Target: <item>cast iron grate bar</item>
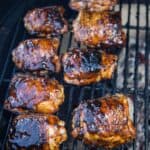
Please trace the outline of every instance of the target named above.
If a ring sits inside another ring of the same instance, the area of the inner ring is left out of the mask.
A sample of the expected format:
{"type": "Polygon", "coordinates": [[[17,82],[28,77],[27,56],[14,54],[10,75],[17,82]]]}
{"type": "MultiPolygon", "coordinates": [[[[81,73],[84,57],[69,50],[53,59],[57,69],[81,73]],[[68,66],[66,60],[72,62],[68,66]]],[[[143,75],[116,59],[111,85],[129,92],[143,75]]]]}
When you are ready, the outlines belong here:
{"type": "MultiPolygon", "coordinates": [[[[139,19],[140,15],[139,17],[140,11],[140,7],[139,0],[137,0],[138,4],[137,2],[137,11],[136,18],[137,22],[135,23],[137,23],[136,34],[136,44],[137,42],[136,47],[135,63],[134,82],[134,124],[137,129],[137,110],[138,112],[137,107],[137,102],[138,104],[137,100],[138,90],[137,91],[138,87],[138,73],[139,59],[138,55],[139,51],[139,27],[140,19],[139,21],[140,17],[139,19]]],[[[133,146],[134,150],[136,150],[136,139],[133,146]]]]}
{"type": "Polygon", "coordinates": [[[150,62],[149,61],[150,49],[149,51],[150,46],[148,47],[149,40],[149,36],[148,32],[149,32],[148,28],[149,24],[149,2],[150,1],[146,0],[145,4],[146,6],[145,5],[146,9],[146,31],[145,38],[146,42],[145,53],[145,60],[146,58],[145,62],[146,60],[145,65],[145,86],[144,93],[145,97],[144,95],[145,99],[145,106],[148,106],[146,107],[145,108],[145,150],[147,150],[149,146],[149,143],[147,142],[150,142],[149,140],[150,140],[148,136],[149,136],[148,127],[148,119],[147,119],[150,114],[149,111],[150,113],[149,107],[148,107],[150,104],[149,99],[150,101],[150,95],[148,90],[149,82],[150,79],[149,78],[150,74],[149,73],[150,70],[149,69],[150,62]]]}
{"type": "MultiPolygon", "coordinates": [[[[3,143],[2,146],[2,150],[5,150],[5,145],[7,138],[8,133],[12,119],[13,119],[13,114],[11,113],[8,124],[6,132],[6,134],[5,134],[3,139],[4,139],[2,143],[3,143]]],[[[20,39],[21,40],[22,40],[26,39],[26,35],[27,36],[25,32],[25,30],[23,34],[20,39]]],[[[11,79],[16,72],[16,67],[14,67],[12,72],[11,77],[11,79]]],[[[19,30],[18,29],[18,25],[20,29],[21,22],[20,20],[16,29],[17,34],[19,30]]],[[[8,94],[8,89],[5,95],[5,100],[7,98],[8,94]]],[[[2,114],[3,112],[5,110],[2,110],[2,114]]],[[[14,44],[14,40],[13,43],[14,44]]],[[[11,46],[10,48],[12,48],[11,46]]],[[[16,44],[16,43],[15,42],[15,44],[16,44]]],[[[13,46],[14,46],[15,45],[13,45],[13,46]]]]}
{"type": "Polygon", "coordinates": [[[8,64],[11,58],[11,53],[12,49],[14,46],[16,41],[19,41],[15,39],[18,39],[16,38],[18,34],[20,28],[20,24],[22,20],[20,18],[18,25],[17,23],[16,32],[13,33],[15,33],[12,41],[10,47],[8,51],[8,54],[3,68],[2,71],[0,78],[0,84],[1,84],[4,78],[4,76],[8,66],[8,64]]]}
{"type": "MultiPolygon", "coordinates": [[[[126,35],[127,37],[126,42],[127,40],[126,44],[126,48],[125,61],[124,77],[124,81],[123,86],[124,84],[123,88],[124,86],[124,93],[126,93],[127,86],[127,82],[128,70],[128,64],[129,66],[128,62],[129,50],[129,44],[130,30],[129,26],[127,26],[127,34],[126,35]]],[[[131,12],[131,2],[132,1],[128,0],[128,16],[127,25],[131,24],[130,23],[130,19],[131,15],[130,16],[131,12]]]]}
{"type": "MultiPolygon", "coordinates": [[[[2,82],[5,78],[5,76],[6,70],[7,70],[9,66],[8,65],[11,60],[11,53],[12,49],[17,45],[15,44],[19,44],[17,43],[19,39],[19,37],[18,37],[20,30],[21,32],[22,21],[23,16],[21,15],[23,14],[20,14],[22,17],[19,18],[21,19],[19,19],[17,24],[16,25],[16,26],[13,38],[12,37],[12,41],[10,45],[9,50],[7,50],[8,54],[6,59],[4,63],[4,65],[2,69],[2,71],[0,77],[0,86],[2,82]]],[[[22,12],[27,12],[25,11],[29,9],[25,6],[27,6],[26,2],[23,8],[25,10],[22,12]]],[[[22,31],[24,30],[23,28],[22,31]]]]}
{"type": "MultiPolygon", "coordinates": [[[[83,99],[84,94],[85,90],[85,88],[82,88],[80,91],[80,95],[77,101],[77,103],[80,103],[83,99]]],[[[72,150],[77,150],[77,140],[74,140],[73,138],[72,150]]]]}
{"type": "MultiPolygon", "coordinates": [[[[18,34],[19,32],[21,21],[21,19],[20,19],[16,27],[16,29],[14,33],[15,33],[13,37],[13,39],[10,45],[10,48],[9,48],[7,57],[5,62],[4,67],[1,73],[0,80],[0,85],[2,85],[2,82],[4,78],[6,71],[8,68],[9,63],[12,49],[13,48],[15,43],[16,43],[18,34]]],[[[0,110],[0,119],[1,119],[3,111],[3,110],[4,109],[0,110]]]]}
{"type": "MultiPolygon", "coordinates": [[[[129,27],[131,29],[136,29],[138,27],[136,25],[132,25],[126,24],[127,25],[122,25],[123,28],[128,28],[129,27]]],[[[139,28],[138,26],[139,30],[145,30],[146,28],[150,29],[149,25],[148,27],[144,26],[140,26],[139,24],[139,28]]],[[[131,3],[131,2],[132,1],[128,2],[131,3]]]]}
{"type": "MultiPolygon", "coordinates": [[[[8,125],[6,130],[6,134],[4,136],[2,143],[2,150],[5,150],[5,144],[7,140],[7,137],[11,123],[13,118],[13,114],[11,113],[10,113],[8,125]]],[[[15,74],[15,66],[13,69],[12,76],[15,74]]],[[[8,94],[8,89],[5,95],[5,99],[6,99],[8,94]]],[[[2,112],[3,114],[4,109],[2,112]]]]}

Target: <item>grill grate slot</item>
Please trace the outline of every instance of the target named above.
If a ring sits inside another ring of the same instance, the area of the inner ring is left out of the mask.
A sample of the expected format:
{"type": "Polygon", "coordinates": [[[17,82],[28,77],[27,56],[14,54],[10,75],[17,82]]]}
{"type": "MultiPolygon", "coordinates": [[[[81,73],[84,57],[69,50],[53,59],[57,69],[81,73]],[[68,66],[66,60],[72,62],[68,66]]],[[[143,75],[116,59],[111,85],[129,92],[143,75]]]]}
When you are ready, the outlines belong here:
{"type": "MultiPolygon", "coordinates": [[[[127,28],[127,35],[126,33],[127,39],[126,49],[125,60],[125,66],[128,66],[128,62],[129,50],[129,38],[130,34],[129,25],[127,28]]],[[[123,82],[124,86],[124,91],[126,94],[127,84],[127,79],[128,71],[128,67],[125,67],[124,72],[124,84],[123,82]]],[[[131,24],[130,23],[130,19],[131,9],[131,2],[132,1],[128,0],[128,18],[127,25],[131,24]]]]}
{"type": "MultiPolygon", "coordinates": [[[[137,16],[137,20],[136,24],[137,22],[136,33],[136,44],[137,42],[136,46],[136,50],[135,61],[135,68],[134,73],[135,71],[134,80],[134,89],[135,87],[134,96],[134,122],[136,129],[137,127],[137,113],[135,112],[139,111],[137,109],[137,97],[138,93],[137,89],[138,85],[138,70],[139,60],[138,56],[139,48],[139,19],[140,9],[139,0],[138,1],[137,8],[137,12],[136,16],[137,14],[136,18],[137,16]]],[[[133,146],[134,150],[136,149],[136,139],[133,146]]]]}
{"type": "Polygon", "coordinates": [[[149,43],[148,39],[150,38],[149,35],[149,28],[148,30],[149,24],[149,4],[148,0],[146,0],[145,4],[146,6],[145,5],[146,9],[146,32],[145,37],[146,41],[145,54],[146,63],[145,64],[145,88],[144,92],[145,98],[144,96],[145,100],[145,106],[148,106],[146,107],[145,108],[145,149],[148,149],[150,146],[149,132],[150,132],[148,128],[150,125],[150,121],[149,121],[149,125],[148,123],[148,119],[149,120],[150,120],[150,118],[150,117],[147,116],[150,116],[150,107],[149,108],[150,102],[150,95],[148,89],[149,83],[150,85],[149,80],[150,80],[149,78],[150,74],[149,73],[150,69],[149,69],[150,64],[149,59],[150,61],[150,51],[148,47],[148,43],[149,43]]]}
{"type": "MultiPolygon", "coordinates": [[[[133,5],[130,0],[127,0],[127,8],[126,12],[127,14],[126,18],[127,20],[126,24],[123,24],[123,28],[126,30],[127,36],[127,43],[123,53],[120,55],[124,55],[123,63],[122,84],[120,84],[121,81],[119,73],[120,69],[119,64],[112,80],[108,81],[103,81],[99,83],[87,86],[81,87],[74,86],[64,83],[62,76],[62,74],[55,77],[64,84],[65,90],[65,94],[66,98],[64,103],[57,114],[61,119],[65,121],[68,131],[69,136],[68,141],[62,144],[61,149],[66,150],[88,150],[89,148],[82,143],[71,138],[70,131],[71,129],[70,122],[72,115],[72,111],[81,101],[106,95],[107,93],[111,93],[122,92],[132,97],[134,102],[134,121],[136,128],[137,126],[138,134],[137,138],[132,144],[123,145],[119,148],[115,149],[122,150],[132,149],[137,150],[149,150],[150,146],[150,96],[150,42],[149,38],[150,34],[150,27],[149,22],[150,17],[149,0],[143,0],[142,5],[140,0],[136,0],[134,6],[136,5],[136,23],[132,25],[132,13],[133,5]],[[144,69],[145,73],[144,80],[144,86],[139,88],[139,77],[140,61],[139,52],[141,51],[140,40],[143,38],[139,35],[144,32],[145,43],[144,52],[144,69]],[[135,43],[134,47],[135,51],[134,58],[135,59],[134,64],[133,83],[131,87],[128,86],[129,82],[128,80],[130,72],[129,70],[130,66],[131,37],[134,32],[135,34],[135,43]],[[144,26],[141,25],[141,7],[145,8],[146,16],[145,14],[146,25],[144,26]],[[141,126],[139,126],[139,122],[140,118],[139,114],[143,115],[141,119],[141,126]],[[118,86],[119,83],[121,86],[118,86]],[[143,128],[140,130],[138,129],[143,128]]],[[[5,150],[4,146],[6,142],[9,128],[13,115],[3,110],[3,103],[7,96],[8,92],[8,86],[12,76],[17,72],[18,72],[11,60],[11,52],[13,48],[17,46],[20,41],[29,38],[31,38],[24,29],[22,20],[23,16],[20,12],[20,20],[16,24],[15,30],[12,33],[13,35],[9,44],[9,49],[5,49],[7,54],[3,60],[2,64],[2,68],[0,68],[0,89],[1,95],[0,118],[1,120],[0,131],[0,149],[5,150]]],[[[82,47],[82,45],[76,43],[73,37],[73,33],[71,32],[59,37],[61,44],[58,51],[60,55],[66,51],[69,51],[69,47],[82,47]]],[[[32,0],[32,2],[26,1],[26,4],[24,6],[24,15],[27,10],[35,7],[47,5],[51,5],[51,2],[46,0],[42,1],[35,0],[37,1],[32,0]]],[[[76,13],[74,12],[71,13],[70,10],[67,10],[67,16],[72,16],[69,22],[72,22],[72,18],[74,18],[76,13]]],[[[124,4],[122,0],[120,0],[119,10],[123,12],[124,4]]],[[[57,3],[62,4],[62,2],[60,1],[57,3]]],[[[11,37],[4,37],[9,39],[11,37]]],[[[119,59],[119,63],[121,62],[119,59]]]]}

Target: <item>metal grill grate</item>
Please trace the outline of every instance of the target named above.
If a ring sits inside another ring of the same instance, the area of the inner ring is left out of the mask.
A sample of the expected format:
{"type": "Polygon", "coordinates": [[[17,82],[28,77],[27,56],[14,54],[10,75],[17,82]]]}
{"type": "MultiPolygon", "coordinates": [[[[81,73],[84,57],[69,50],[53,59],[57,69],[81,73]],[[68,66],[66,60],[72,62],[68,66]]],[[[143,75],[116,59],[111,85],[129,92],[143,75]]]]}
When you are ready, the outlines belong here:
{"type": "MultiPolygon", "coordinates": [[[[127,34],[127,43],[125,48],[120,55],[117,69],[112,80],[108,81],[104,81],[100,83],[88,86],[80,87],[68,85],[65,82],[64,84],[62,75],[58,75],[56,78],[64,85],[65,89],[65,95],[66,97],[65,102],[57,114],[62,120],[66,121],[69,136],[68,141],[64,143],[61,147],[61,149],[66,150],[86,150],[89,148],[81,142],[75,140],[70,137],[69,133],[70,127],[71,113],[74,107],[82,100],[99,97],[104,95],[110,93],[122,92],[132,97],[134,102],[134,122],[137,129],[137,139],[133,143],[121,146],[121,147],[117,149],[127,150],[125,149],[144,150],[150,150],[150,77],[149,79],[150,73],[150,24],[149,26],[150,18],[150,13],[149,0],[144,0],[140,4],[141,0],[136,0],[132,5],[130,0],[125,4],[120,0],[120,4],[118,8],[122,12],[123,22],[123,27],[127,34]],[[140,74],[144,71],[143,75],[140,74]]],[[[0,61],[0,104],[0,117],[1,121],[0,128],[0,149],[5,150],[4,146],[7,139],[7,135],[10,123],[13,117],[12,114],[3,110],[3,103],[7,96],[7,92],[10,80],[13,75],[17,71],[11,59],[11,52],[14,47],[16,47],[19,42],[30,37],[26,32],[23,26],[22,18],[27,10],[35,7],[40,6],[50,5],[50,2],[45,0],[41,1],[33,1],[25,1],[18,13],[20,18],[17,22],[13,27],[9,33],[4,36],[0,38],[1,39],[5,39],[0,45],[0,54],[1,52],[0,61]]],[[[59,50],[59,54],[63,53],[73,46],[83,46],[76,43],[73,38],[73,33],[70,32],[60,37],[61,43],[59,50]]],[[[69,10],[66,5],[68,17],[73,17],[74,19],[75,12],[69,10]]],[[[60,0],[58,4],[64,4],[60,0]]],[[[10,22],[8,20],[6,25],[10,22]]]]}

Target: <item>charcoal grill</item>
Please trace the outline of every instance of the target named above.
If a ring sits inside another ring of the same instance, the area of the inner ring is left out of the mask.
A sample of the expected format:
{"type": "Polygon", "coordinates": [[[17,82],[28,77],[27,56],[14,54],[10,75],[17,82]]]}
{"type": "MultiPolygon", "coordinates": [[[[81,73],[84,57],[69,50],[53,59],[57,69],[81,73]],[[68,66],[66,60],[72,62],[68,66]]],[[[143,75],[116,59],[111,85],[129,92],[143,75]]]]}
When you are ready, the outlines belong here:
{"type": "MultiPolygon", "coordinates": [[[[126,46],[119,55],[119,59],[118,66],[114,75],[112,79],[108,81],[103,81],[99,83],[90,85],[90,86],[79,87],[66,84],[63,80],[62,75],[54,76],[65,86],[65,102],[57,114],[62,120],[66,121],[66,125],[68,130],[68,141],[61,145],[61,150],[85,150],[90,149],[81,142],[72,139],[69,133],[70,127],[70,123],[71,115],[73,108],[77,106],[80,101],[98,97],[103,96],[109,93],[123,92],[133,98],[134,106],[134,123],[137,129],[137,138],[131,143],[126,145],[122,145],[119,149],[126,150],[150,150],[150,54],[150,23],[150,0],[144,0],[126,0],[124,1],[120,0],[120,3],[116,9],[122,12],[123,23],[123,27],[126,32],[127,36],[127,42],[126,46]]],[[[7,95],[8,88],[11,77],[18,71],[12,62],[11,57],[11,52],[14,47],[16,47],[19,42],[27,38],[31,38],[24,29],[22,20],[27,10],[37,7],[52,5],[56,4],[59,5],[63,5],[66,9],[66,16],[71,23],[77,12],[70,10],[67,4],[69,2],[66,0],[57,0],[52,2],[48,0],[17,0],[7,12],[5,12],[6,15],[0,17],[0,121],[0,149],[5,150],[5,145],[10,124],[11,121],[14,116],[10,113],[4,110],[3,107],[4,100],[6,99],[7,95]]],[[[77,44],[74,40],[72,31],[66,34],[60,37],[61,43],[59,50],[59,54],[63,53],[73,46],[83,47],[79,44],[77,44]]]]}

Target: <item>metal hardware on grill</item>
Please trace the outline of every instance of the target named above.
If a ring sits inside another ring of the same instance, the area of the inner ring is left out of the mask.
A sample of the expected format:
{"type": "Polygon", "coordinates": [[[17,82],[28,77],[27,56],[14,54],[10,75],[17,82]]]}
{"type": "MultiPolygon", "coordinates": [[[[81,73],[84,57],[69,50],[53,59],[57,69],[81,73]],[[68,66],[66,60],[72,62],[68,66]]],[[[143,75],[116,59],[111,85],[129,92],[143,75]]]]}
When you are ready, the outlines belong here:
{"type": "MultiPolygon", "coordinates": [[[[122,145],[119,149],[126,150],[126,149],[141,150],[150,150],[150,23],[150,0],[134,0],[131,4],[131,0],[126,0],[124,4],[122,0],[120,0],[120,4],[116,9],[122,11],[123,28],[125,29],[127,36],[127,42],[126,46],[122,51],[119,56],[118,66],[116,71],[111,81],[105,81],[95,84],[88,86],[80,87],[69,85],[64,83],[62,75],[55,76],[64,85],[65,89],[65,96],[66,98],[64,103],[60,110],[57,114],[62,120],[66,121],[69,136],[68,141],[64,143],[61,147],[61,149],[66,150],[76,150],[89,149],[83,143],[72,139],[69,133],[70,127],[70,123],[71,115],[73,108],[77,106],[80,101],[105,95],[105,94],[110,93],[122,92],[132,97],[134,104],[134,122],[137,129],[137,137],[133,144],[122,145]]],[[[0,120],[0,149],[5,150],[5,143],[7,139],[8,130],[12,119],[13,115],[3,109],[3,104],[6,97],[10,80],[12,76],[17,70],[12,62],[11,57],[11,51],[21,40],[26,39],[30,37],[25,30],[23,26],[23,17],[27,11],[32,8],[42,6],[51,5],[52,2],[45,0],[42,1],[38,0],[28,0],[18,4],[17,10],[12,9],[6,14],[8,15],[0,25],[0,94],[0,120]]],[[[60,37],[61,44],[59,50],[59,54],[64,52],[73,46],[83,46],[76,43],[73,38],[73,34],[74,33],[70,32],[60,37]]],[[[69,17],[70,23],[76,13],[72,11],[67,7],[66,2],[58,0],[58,3],[64,5],[67,10],[67,17],[69,17]]],[[[53,2],[53,4],[58,4],[54,2],[53,2]]]]}

